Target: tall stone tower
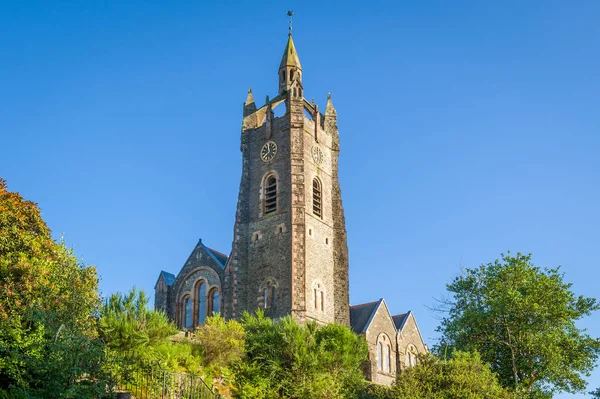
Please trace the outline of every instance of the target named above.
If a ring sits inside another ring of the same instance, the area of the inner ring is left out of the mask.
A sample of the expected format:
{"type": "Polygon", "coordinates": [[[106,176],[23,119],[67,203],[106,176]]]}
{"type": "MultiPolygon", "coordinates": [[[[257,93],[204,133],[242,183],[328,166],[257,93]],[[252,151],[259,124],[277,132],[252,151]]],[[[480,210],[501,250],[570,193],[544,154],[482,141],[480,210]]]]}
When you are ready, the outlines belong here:
{"type": "Polygon", "coordinates": [[[345,224],[338,174],[339,141],[336,112],[329,95],[324,115],[320,112],[318,106],[304,99],[303,70],[290,32],[278,72],[278,93],[272,100],[267,96],[265,104],[257,108],[250,89],[244,106],[241,138],[242,174],[237,207],[232,253],[225,271],[223,310],[227,318],[239,318],[244,311],[252,312],[261,307],[269,317],[276,318],[290,314],[301,322],[312,320],[322,323],[337,322],[349,325],[348,255],[345,224]],[[274,117],[274,108],[285,107],[285,115],[274,117]]]}

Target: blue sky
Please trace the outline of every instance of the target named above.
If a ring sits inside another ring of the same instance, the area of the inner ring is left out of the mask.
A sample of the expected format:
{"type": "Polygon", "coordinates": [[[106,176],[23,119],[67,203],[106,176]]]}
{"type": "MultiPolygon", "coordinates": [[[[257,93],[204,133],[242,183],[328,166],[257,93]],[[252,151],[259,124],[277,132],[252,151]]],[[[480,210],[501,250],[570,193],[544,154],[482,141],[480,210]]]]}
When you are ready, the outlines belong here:
{"type": "MultiPolygon", "coordinates": [[[[160,269],[177,272],[200,237],[207,245],[227,253],[230,249],[241,167],[239,147],[242,104],[250,86],[257,101],[277,93],[277,68],[287,39],[287,9],[295,8],[294,39],[304,70],[305,95],[323,108],[329,91],[338,111],[341,142],[340,175],[347,223],[351,266],[351,303],[360,303],[384,297],[395,314],[413,309],[426,341],[435,344],[437,316],[428,309],[445,292],[445,284],[460,272],[460,266],[471,267],[493,260],[507,250],[532,253],[535,264],[561,267],[576,293],[598,297],[600,217],[600,52],[600,2],[539,1],[475,1],[363,2],[151,2],[3,2],[0,8],[0,176],[8,180],[9,188],[38,203],[55,236],[63,235],[85,262],[98,266],[103,295],[137,286],[151,292],[160,269]]],[[[600,314],[580,322],[595,336],[600,336],[600,314]]],[[[590,388],[600,386],[600,371],[595,371],[590,388]]]]}

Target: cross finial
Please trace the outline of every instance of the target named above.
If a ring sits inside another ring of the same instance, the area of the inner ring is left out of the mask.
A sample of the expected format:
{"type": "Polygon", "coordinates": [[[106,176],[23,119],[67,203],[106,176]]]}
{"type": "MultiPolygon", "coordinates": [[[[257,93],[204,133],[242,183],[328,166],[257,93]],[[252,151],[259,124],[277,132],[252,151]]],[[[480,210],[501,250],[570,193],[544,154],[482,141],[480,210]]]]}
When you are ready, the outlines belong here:
{"type": "Polygon", "coordinates": [[[289,10],[288,9],[287,14],[289,17],[289,35],[293,34],[292,33],[292,19],[294,12],[293,10],[289,10]]]}

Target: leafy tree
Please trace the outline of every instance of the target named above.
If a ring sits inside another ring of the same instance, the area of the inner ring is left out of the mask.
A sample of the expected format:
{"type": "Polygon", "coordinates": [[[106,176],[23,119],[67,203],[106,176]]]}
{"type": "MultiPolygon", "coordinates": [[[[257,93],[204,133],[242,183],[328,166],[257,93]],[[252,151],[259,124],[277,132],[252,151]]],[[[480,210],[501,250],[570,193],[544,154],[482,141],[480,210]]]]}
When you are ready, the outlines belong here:
{"type": "Polygon", "coordinates": [[[97,278],[95,268],[84,266],[64,244],[54,242],[36,204],[25,200],[17,193],[8,191],[5,181],[0,178],[0,389],[8,389],[21,392],[29,397],[58,398],[78,397],[82,392],[99,389],[97,396],[107,388],[98,364],[102,355],[102,343],[95,338],[95,322],[93,318],[100,302],[97,289],[97,278]]]}
{"type": "Polygon", "coordinates": [[[345,326],[334,324],[320,327],[313,323],[301,326],[289,316],[275,322],[265,317],[263,312],[258,312],[256,316],[245,314],[241,320],[246,332],[246,360],[236,367],[236,396],[242,398],[280,398],[337,398],[356,397],[365,383],[360,369],[367,356],[366,342],[345,326]]]}
{"type": "Polygon", "coordinates": [[[241,323],[235,320],[230,320],[226,321],[223,317],[218,315],[206,318],[205,323],[197,327],[193,333],[191,338],[191,342],[200,345],[204,363],[206,366],[217,367],[227,367],[240,360],[244,357],[245,331],[241,323]]]}
{"type": "Polygon", "coordinates": [[[448,313],[438,329],[443,336],[437,351],[442,352],[449,348],[465,351],[479,351],[484,362],[491,364],[492,370],[497,373],[502,384],[516,392],[533,397],[550,397],[555,392],[582,392],[587,384],[581,376],[587,376],[593,368],[600,351],[599,341],[590,337],[584,330],[577,328],[575,321],[589,315],[599,307],[595,299],[575,295],[571,289],[571,284],[565,283],[559,269],[542,269],[531,263],[531,255],[518,254],[512,257],[509,253],[493,263],[484,264],[475,269],[467,269],[463,275],[455,279],[446,287],[452,296],[447,309],[448,313]]]}
{"type": "Polygon", "coordinates": [[[455,398],[492,399],[513,398],[511,394],[502,387],[488,365],[484,364],[477,353],[456,352],[450,359],[444,360],[432,355],[421,357],[419,362],[416,366],[402,372],[398,375],[397,380],[393,388],[393,397],[397,399],[450,399],[455,398]]]}
{"type": "Polygon", "coordinates": [[[597,388],[595,391],[591,392],[588,393],[592,396],[591,397],[600,399],[600,388],[597,388]]]}

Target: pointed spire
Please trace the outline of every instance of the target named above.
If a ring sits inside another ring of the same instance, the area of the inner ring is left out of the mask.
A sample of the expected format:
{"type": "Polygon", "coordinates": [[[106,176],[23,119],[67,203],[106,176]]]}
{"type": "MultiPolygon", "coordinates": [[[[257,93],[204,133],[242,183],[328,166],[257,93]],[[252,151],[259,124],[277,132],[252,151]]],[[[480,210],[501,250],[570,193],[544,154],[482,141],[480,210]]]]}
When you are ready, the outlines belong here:
{"type": "Polygon", "coordinates": [[[243,107],[244,111],[243,113],[245,117],[249,115],[250,115],[256,111],[256,105],[252,95],[252,89],[248,89],[248,95],[243,107]]]}
{"type": "Polygon", "coordinates": [[[253,89],[249,88],[247,98],[245,102],[245,106],[247,106],[251,104],[255,103],[255,102],[252,95],[252,90],[253,89]]]}
{"type": "Polygon", "coordinates": [[[333,105],[331,98],[331,94],[329,93],[328,92],[328,97],[326,109],[325,114],[325,116],[337,117],[337,113],[333,105]]]}
{"type": "Polygon", "coordinates": [[[280,65],[280,69],[288,67],[294,67],[302,70],[299,58],[293,41],[291,31],[288,36],[288,40],[280,65]]]}

